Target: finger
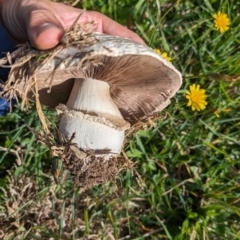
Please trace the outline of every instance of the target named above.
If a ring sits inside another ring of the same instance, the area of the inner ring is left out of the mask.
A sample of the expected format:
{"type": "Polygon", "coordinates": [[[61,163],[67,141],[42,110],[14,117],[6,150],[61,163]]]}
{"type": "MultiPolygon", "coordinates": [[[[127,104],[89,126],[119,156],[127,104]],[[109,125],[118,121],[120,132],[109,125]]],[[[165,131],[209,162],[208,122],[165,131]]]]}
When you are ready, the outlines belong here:
{"type": "Polygon", "coordinates": [[[64,30],[61,23],[58,20],[53,13],[47,10],[35,10],[30,12],[29,16],[26,17],[26,21],[28,37],[31,44],[37,48],[40,49],[49,49],[54,47],[60,42],[61,38],[64,33],[64,30]]]}

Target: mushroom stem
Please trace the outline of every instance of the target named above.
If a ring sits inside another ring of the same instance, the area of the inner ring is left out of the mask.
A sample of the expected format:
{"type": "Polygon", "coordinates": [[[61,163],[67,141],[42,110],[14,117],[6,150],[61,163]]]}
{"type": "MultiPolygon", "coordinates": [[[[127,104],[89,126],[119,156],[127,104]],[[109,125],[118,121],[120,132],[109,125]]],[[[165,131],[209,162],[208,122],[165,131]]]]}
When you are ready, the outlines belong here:
{"type": "Polygon", "coordinates": [[[66,106],[61,105],[58,109],[62,114],[60,122],[59,129],[69,140],[74,132],[76,137],[72,140],[83,150],[90,150],[94,151],[101,150],[109,150],[109,152],[119,154],[122,148],[125,130],[129,127],[129,123],[126,122],[112,99],[109,92],[109,84],[95,79],[88,78],[86,79],[76,79],[70,96],[66,105],[66,106]]]}

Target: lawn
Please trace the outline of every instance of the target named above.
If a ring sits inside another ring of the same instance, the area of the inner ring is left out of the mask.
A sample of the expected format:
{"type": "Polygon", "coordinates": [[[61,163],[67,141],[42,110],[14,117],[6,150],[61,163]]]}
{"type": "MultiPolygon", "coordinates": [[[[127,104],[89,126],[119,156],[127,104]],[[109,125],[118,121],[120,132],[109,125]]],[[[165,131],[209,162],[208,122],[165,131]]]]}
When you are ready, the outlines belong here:
{"type": "MultiPolygon", "coordinates": [[[[129,141],[125,146],[125,154],[134,163],[130,170],[121,172],[115,183],[108,183],[87,189],[74,186],[71,179],[64,170],[61,171],[58,186],[53,180],[51,168],[53,161],[47,148],[36,141],[34,134],[29,131],[28,126],[38,131],[41,127],[34,103],[27,112],[20,111],[20,106],[15,106],[13,112],[0,120],[0,239],[125,239],[219,240],[230,240],[240,239],[240,85],[240,2],[228,0],[180,0],[176,1],[162,0],[90,0],[76,1],[61,1],[76,7],[99,11],[137,32],[151,48],[159,50],[183,74],[183,85],[168,107],[160,113],[156,121],[148,123],[133,136],[129,137],[129,141]],[[190,104],[186,96],[193,96],[193,85],[205,91],[196,90],[198,99],[206,101],[200,104],[197,100],[196,110],[190,104]],[[230,22],[227,28],[218,28],[213,20],[219,19],[218,12],[226,15],[230,22]]],[[[55,122],[56,116],[50,109],[43,108],[44,113],[51,122],[55,122]]]]}

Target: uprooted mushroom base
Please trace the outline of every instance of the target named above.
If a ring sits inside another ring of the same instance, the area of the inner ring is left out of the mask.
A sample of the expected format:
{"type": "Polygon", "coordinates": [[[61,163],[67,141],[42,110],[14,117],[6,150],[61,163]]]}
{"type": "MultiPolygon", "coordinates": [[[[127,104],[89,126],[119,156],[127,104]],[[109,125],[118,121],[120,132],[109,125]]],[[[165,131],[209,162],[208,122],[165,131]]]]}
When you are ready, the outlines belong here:
{"type": "Polygon", "coordinates": [[[73,136],[68,141],[63,134],[59,133],[57,129],[53,129],[50,134],[42,131],[37,132],[30,128],[30,129],[36,137],[38,141],[47,146],[50,150],[52,156],[55,157],[60,158],[63,164],[64,169],[68,170],[73,178],[75,184],[81,187],[87,188],[96,185],[108,182],[108,181],[115,182],[117,176],[122,170],[131,169],[132,167],[132,162],[124,157],[112,154],[108,150],[90,151],[84,151],[78,148],[72,141],[73,136]]]}

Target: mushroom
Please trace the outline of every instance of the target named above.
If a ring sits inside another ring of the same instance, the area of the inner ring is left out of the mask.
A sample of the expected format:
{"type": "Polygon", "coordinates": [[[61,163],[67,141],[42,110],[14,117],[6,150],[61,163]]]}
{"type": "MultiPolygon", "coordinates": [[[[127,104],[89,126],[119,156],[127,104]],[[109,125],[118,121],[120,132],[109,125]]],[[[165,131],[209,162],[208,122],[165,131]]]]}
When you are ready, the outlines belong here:
{"type": "MultiPolygon", "coordinates": [[[[139,121],[146,119],[165,108],[181,86],[182,80],[180,72],[169,62],[148,47],[135,42],[129,39],[97,33],[92,33],[93,42],[80,47],[71,43],[57,51],[55,55],[39,69],[35,71],[41,104],[56,108],[61,117],[59,125],[59,130],[66,138],[71,140],[81,151],[94,153],[89,157],[85,156],[82,162],[76,159],[65,164],[76,177],[78,185],[84,184],[93,185],[110,180],[114,170],[107,171],[101,164],[107,163],[109,168],[111,161],[115,164],[123,146],[125,130],[139,121]],[[96,166],[95,173],[87,174],[90,170],[90,162],[96,166]],[[49,94],[49,82],[45,79],[51,79],[51,91],[49,94]],[[96,179],[91,180],[95,175],[96,179]]],[[[26,83],[19,82],[17,88],[21,95],[26,89],[26,83]]],[[[28,97],[33,98],[29,92],[28,97]]]]}

